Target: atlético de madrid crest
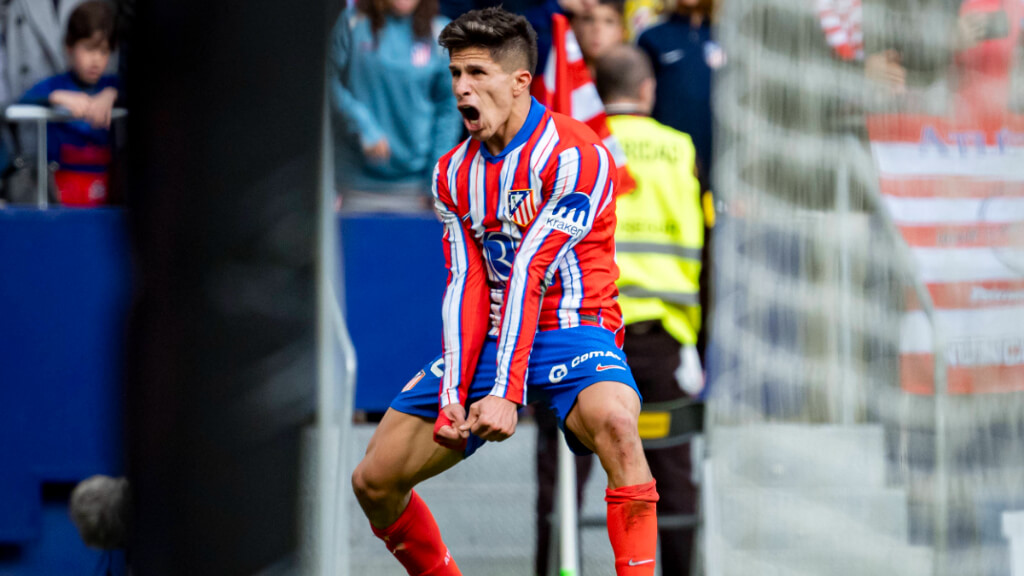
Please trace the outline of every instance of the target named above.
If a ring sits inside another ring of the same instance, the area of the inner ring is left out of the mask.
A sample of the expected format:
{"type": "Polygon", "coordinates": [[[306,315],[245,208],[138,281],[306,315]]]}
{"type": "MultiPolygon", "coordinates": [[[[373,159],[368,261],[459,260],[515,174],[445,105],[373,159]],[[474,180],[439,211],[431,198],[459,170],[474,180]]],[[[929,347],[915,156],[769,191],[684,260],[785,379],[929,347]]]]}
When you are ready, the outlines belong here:
{"type": "Polygon", "coordinates": [[[526,227],[532,222],[536,215],[537,209],[537,203],[533,189],[521,189],[517,190],[510,190],[506,193],[507,213],[512,221],[521,227],[526,227]]]}

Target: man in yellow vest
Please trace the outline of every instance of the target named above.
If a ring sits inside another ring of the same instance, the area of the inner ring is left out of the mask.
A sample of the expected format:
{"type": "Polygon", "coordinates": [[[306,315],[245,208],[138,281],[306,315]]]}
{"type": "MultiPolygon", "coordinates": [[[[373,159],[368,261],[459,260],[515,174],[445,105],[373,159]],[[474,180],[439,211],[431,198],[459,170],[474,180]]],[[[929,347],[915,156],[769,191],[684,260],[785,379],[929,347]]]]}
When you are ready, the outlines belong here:
{"type": "MultiPolygon", "coordinates": [[[[701,326],[700,280],[705,231],[701,186],[695,174],[696,151],[690,137],[649,118],[654,103],[655,85],[653,70],[645,54],[632,46],[619,46],[605,54],[596,65],[596,86],[605,105],[610,130],[624,149],[630,172],[637,184],[634,191],[617,199],[616,260],[620,269],[619,300],[626,321],[624,350],[646,404],[699,395],[705,383],[696,344],[701,326]]],[[[692,467],[689,444],[678,447],[647,451],[647,457],[660,492],[659,515],[696,514],[697,490],[691,479],[692,467]]],[[[677,576],[689,574],[694,528],[659,529],[662,575],[677,576]]]]}

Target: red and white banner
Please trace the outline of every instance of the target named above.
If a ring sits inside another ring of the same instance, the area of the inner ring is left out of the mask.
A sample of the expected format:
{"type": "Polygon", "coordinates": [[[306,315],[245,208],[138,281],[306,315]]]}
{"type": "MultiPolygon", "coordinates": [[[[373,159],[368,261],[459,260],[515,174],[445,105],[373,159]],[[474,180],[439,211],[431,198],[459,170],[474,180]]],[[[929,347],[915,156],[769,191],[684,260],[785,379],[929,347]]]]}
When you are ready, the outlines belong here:
{"type": "Polygon", "coordinates": [[[912,292],[908,290],[907,309],[900,326],[901,384],[906,391],[929,395],[934,389],[934,336],[939,335],[945,360],[948,391],[954,394],[975,394],[1024,390],[1024,116],[1003,114],[998,122],[978,124],[973,113],[960,121],[928,116],[878,115],[869,118],[868,127],[885,205],[908,246],[918,279],[927,287],[934,309],[934,326],[912,292]]]}
{"type": "Polygon", "coordinates": [[[579,46],[566,17],[560,14],[554,14],[552,24],[552,45],[541,81],[533,83],[532,92],[534,97],[552,111],[567,115],[586,124],[602,139],[615,161],[618,171],[618,194],[626,194],[637,186],[626,168],[626,157],[621,147],[608,128],[603,104],[591,77],[579,46]]]}
{"type": "Polygon", "coordinates": [[[880,189],[889,212],[909,248],[917,278],[926,287],[933,305],[934,321],[927,316],[913,291],[908,290],[900,337],[902,387],[911,393],[933,393],[935,340],[938,335],[945,362],[947,389],[952,394],[992,393],[1024,390],[1024,114],[1012,109],[1013,61],[1021,35],[1020,19],[1024,15],[1021,0],[963,0],[959,16],[978,15],[992,24],[989,36],[957,54],[946,78],[951,85],[949,115],[941,117],[906,114],[875,115],[868,118],[868,131],[880,178],[880,189]]]}

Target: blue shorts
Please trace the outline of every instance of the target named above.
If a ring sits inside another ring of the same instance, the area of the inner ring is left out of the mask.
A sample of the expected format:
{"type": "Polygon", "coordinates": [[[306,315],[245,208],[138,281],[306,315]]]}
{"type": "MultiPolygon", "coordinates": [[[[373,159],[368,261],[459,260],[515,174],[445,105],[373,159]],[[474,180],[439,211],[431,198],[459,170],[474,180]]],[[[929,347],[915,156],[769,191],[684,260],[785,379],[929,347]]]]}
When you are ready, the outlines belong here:
{"type": "MultiPolygon", "coordinates": [[[[615,343],[615,335],[606,329],[593,326],[580,326],[574,328],[537,332],[527,370],[527,401],[544,401],[550,404],[556,415],[570,447],[577,454],[592,453],[565,426],[565,420],[582,390],[593,384],[604,381],[616,381],[630,387],[642,399],[623,352],[615,343]]],[[[443,358],[439,356],[426,365],[403,389],[391,403],[391,408],[397,411],[434,420],[438,417],[440,383],[444,368],[443,358]]],[[[496,372],[497,339],[489,336],[481,352],[469,394],[467,406],[489,394],[495,384],[496,372]]],[[[469,456],[485,442],[472,434],[467,444],[465,456],[469,456]]]]}

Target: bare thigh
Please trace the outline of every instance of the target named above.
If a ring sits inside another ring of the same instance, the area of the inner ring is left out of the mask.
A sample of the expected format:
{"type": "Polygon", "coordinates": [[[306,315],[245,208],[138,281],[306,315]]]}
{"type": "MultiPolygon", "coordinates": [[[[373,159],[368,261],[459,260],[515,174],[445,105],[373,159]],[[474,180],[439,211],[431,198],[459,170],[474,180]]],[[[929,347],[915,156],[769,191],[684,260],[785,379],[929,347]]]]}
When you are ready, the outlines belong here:
{"type": "Polygon", "coordinates": [[[415,485],[452,467],[464,458],[462,452],[447,449],[433,441],[434,421],[389,409],[385,414],[369,443],[364,457],[353,474],[353,485],[360,504],[373,525],[380,527],[386,527],[395,521],[407,505],[410,493],[415,485]]]}

